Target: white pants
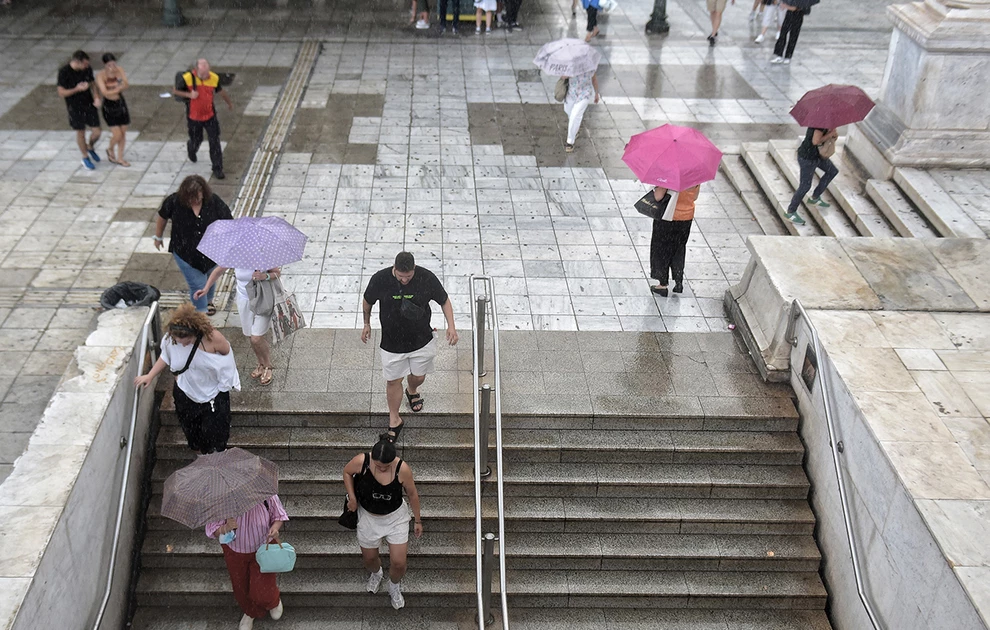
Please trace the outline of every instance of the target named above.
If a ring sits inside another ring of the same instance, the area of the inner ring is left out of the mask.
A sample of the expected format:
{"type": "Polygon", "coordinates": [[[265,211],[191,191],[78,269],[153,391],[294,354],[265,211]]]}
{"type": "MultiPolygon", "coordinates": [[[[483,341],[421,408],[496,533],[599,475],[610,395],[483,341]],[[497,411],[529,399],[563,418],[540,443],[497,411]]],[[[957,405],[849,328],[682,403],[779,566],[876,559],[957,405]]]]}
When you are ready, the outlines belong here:
{"type": "Polygon", "coordinates": [[[591,103],[591,99],[585,99],[571,103],[565,101],[564,106],[565,112],[568,116],[568,121],[567,144],[574,144],[583,119],[584,114],[587,108],[591,103]]]}
{"type": "Polygon", "coordinates": [[[766,6],[763,12],[762,25],[765,30],[774,24],[779,29],[782,21],[781,10],[780,6],[775,4],[766,6]]]}

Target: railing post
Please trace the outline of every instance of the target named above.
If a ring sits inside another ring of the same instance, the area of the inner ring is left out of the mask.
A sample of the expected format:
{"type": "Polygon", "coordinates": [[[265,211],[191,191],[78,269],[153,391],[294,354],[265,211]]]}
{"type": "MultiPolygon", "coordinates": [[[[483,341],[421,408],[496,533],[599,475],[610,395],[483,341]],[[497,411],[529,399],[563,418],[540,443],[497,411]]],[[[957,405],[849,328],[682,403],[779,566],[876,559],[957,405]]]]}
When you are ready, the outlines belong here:
{"type": "Polygon", "coordinates": [[[483,590],[483,612],[485,623],[487,625],[494,623],[494,616],[491,611],[492,585],[494,566],[494,545],[496,538],[493,533],[486,533],[483,538],[482,588],[483,590]]]}
{"type": "Polygon", "coordinates": [[[478,373],[475,377],[484,377],[487,373],[484,366],[485,346],[485,336],[486,310],[488,299],[486,296],[481,296],[476,299],[477,310],[477,320],[475,324],[478,335],[478,346],[474,349],[477,355],[478,373]]]}
{"type": "Polygon", "coordinates": [[[491,404],[491,397],[492,391],[490,385],[486,384],[481,387],[480,432],[480,456],[481,468],[480,466],[481,477],[488,477],[492,472],[488,462],[489,439],[491,404]]]}

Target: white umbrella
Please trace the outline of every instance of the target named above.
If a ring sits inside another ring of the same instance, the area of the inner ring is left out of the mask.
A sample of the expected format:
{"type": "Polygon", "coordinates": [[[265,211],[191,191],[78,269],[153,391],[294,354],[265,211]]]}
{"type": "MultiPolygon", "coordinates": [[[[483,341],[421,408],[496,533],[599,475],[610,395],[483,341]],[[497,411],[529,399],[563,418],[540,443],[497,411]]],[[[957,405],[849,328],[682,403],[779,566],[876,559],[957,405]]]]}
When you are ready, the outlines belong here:
{"type": "Polygon", "coordinates": [[[601,53],[583,40],[571,38],[564,38],[544,45],[534,59],[534,64],[549,75],[571,77],[596,71],[601,59],[601,53]]]}

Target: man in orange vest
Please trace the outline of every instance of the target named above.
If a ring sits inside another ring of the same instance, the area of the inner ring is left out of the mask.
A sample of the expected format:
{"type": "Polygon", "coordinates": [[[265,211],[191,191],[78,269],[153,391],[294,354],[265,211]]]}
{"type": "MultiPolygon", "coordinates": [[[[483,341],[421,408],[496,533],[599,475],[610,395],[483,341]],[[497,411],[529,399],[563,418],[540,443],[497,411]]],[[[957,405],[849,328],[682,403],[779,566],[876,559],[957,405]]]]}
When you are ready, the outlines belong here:
{"type": "Polygon", "coordinates": [[[209,62],[205,59],[198,59],[195,70],[183,74],[186,90],[177,90],[173,88],[173,95],[188,99],[187,120],[189,139],[187,146],[189,161],[197,162],[197,153],[203,139],[204,129],[207,135],[213,174],[216,179],[224,179],[222,150],[220,139],[220,129],[214,106],[214,97],[217,93],[225,100],[229,110],[233,110],[232,100],[219,84],[219,76],[211,71],[209,62]]]}

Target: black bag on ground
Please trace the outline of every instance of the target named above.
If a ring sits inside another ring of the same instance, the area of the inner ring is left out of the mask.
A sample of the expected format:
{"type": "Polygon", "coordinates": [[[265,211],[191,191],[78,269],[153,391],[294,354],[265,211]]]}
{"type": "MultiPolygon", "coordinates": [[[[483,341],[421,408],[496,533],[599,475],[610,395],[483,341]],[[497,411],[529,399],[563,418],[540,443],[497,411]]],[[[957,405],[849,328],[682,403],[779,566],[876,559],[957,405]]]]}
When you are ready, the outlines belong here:
{"type": "Polygon", "coordinates": [[[635,209],[641,214],[655,220],[661,219],[672,197],[669,189],[660,201],[656,201],[653,190],[649,190],[635,205],[635,209]]]}
{"type": "Polygon", "coordinates": [[[100,299],[101,306],[105,309],[115,309],[122,299],[127,307],[134,306],[148,306],[153,302],[159,300],[161,293],[156,287],[143,283],[123,281],[104,291],[100,299]]]}

